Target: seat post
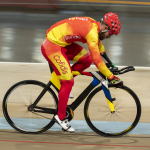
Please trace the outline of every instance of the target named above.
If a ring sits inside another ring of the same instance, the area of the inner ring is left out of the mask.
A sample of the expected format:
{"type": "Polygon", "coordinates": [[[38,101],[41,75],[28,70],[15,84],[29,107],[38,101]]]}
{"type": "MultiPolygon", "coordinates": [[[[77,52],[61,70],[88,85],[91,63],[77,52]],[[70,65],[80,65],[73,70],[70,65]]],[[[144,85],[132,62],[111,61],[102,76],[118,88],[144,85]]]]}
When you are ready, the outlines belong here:
{"type": "Polygon", "coordinates": [[[53,71],[54,71],[50,63],[48,62],[51,74],[53,71]]]}

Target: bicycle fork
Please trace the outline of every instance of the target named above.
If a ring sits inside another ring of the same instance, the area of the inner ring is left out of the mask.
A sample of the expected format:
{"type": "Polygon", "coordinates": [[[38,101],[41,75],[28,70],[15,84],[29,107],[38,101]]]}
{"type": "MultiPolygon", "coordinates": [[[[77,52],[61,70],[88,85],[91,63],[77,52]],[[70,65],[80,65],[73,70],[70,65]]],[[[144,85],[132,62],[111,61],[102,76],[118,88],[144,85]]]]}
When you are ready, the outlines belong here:
{"type": "Polygon", "coordinates": [[[105,96],[109,106],[111,113],[114,113],[115,112],[115,108],[113,103],[113,99],[112,98],[109,90],[107,81],[105,80],[103,81],[102,82],[102,88],[104,92],[105,96]]]}

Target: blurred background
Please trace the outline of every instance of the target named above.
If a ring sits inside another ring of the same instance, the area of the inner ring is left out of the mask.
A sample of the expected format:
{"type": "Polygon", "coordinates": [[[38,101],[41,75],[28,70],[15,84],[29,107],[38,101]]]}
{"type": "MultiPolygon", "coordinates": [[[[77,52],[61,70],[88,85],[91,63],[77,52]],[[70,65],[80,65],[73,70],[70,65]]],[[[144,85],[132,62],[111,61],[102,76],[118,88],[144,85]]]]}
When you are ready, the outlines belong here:
{"type": "MultiPolygon", "coordinates": [[[[149,51],[150,43],[150,0],[115,0],[117,1],[109,0],[25,0],[0,0],[0,62],[10,62],[41,63],[46,62],[40,51],[40,47],[46,35],[46,30],[53,24],[63,19],[75,16],[88,16],[98,21],[102,18],[105,13],[109,12],[113,12],[117,13],[121,21],[122,26],[120,34],[118,36],[114,36],[109,39],[104,40],[103,44],[108,55],[115,65],[123,66],[132,65],[137,66],[141,66],[150,67],[150,49],[149,51]]],[[[82,46],[88,50],[87,45],[80,43],[82,46]]]]}

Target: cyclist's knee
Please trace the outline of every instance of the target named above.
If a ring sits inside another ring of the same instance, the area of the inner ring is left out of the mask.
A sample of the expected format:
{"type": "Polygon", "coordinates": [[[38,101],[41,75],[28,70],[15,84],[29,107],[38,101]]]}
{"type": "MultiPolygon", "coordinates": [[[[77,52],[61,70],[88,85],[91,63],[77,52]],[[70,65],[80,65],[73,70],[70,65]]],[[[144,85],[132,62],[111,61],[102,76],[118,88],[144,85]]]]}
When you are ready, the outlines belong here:
{"type": "Polygon", "coordinates": [[[90,55],[88,57],[88,62],[87,60],[88,64],[88,66],[89,68],[92,63],[92,59],[90,55]]]}
{"type": "Polygon", "coordinates": [[[90,67],[91,63],[92,65],[92,60],[90,55],[86,56],[84,59],[84,63],[87,68],[90,67]]]}

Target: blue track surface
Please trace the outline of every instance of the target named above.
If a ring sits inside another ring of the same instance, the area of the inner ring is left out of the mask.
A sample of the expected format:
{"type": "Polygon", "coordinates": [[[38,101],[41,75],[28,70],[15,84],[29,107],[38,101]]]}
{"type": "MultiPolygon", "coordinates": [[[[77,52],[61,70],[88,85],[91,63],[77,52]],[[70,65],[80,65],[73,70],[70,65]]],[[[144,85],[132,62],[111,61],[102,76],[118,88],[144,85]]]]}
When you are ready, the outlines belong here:
{"type": "MultiPolygon", "coordinates": [[[[89,127],[86,122],[86,121],[77,120],[73,120],[69,123],[75,128],[76,132],[93,132],[89,127]]],[[[138,123],[138,125],[129,133],[132,134],[137,134],[150,135],[150,123],[138,123]]],[[[0,120],[0,129],[13,129],[7,122],[5,119],[6,118],[1,117],[0,120]]],[[[57,124],[53,124],[55,125],[50,129],[48,130],[51,131],[62,131],[61,127],[57,124]]],[[[127,124],[126,122],[123,122],[122,125],[123,126],[127,124]]],[[[99,123],[98,121],[97,123],[99,123]]]]}

